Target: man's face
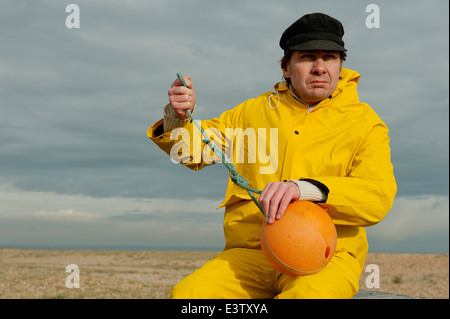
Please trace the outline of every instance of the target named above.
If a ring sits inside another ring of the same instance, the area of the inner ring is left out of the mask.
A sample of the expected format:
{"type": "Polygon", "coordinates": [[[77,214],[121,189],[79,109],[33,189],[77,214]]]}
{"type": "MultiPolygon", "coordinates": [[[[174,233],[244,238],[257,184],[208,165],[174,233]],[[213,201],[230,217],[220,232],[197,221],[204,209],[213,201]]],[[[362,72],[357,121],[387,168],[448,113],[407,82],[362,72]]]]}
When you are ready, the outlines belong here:
{"type": "Polygon", "coordinates": [[[309,105],[313,105],[332,95],[336,88],[339,80],[340,73],[342,66],[342,62],[340,58],[339,52],[329,51],[294,51],[290,60],[283,72],[285,78],[290,78],[294,93],[309,105]]]}

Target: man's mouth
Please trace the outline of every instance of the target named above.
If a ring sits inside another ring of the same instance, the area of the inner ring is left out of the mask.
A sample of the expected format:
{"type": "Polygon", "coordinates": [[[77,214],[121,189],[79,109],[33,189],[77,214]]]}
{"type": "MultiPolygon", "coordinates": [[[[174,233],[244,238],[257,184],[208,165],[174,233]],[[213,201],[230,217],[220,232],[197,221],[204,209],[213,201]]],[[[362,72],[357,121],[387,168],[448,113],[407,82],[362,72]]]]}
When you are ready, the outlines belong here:
{"type": "Polygon", "coordinates": [[[312,80],[311,83],[327,83],[329,82],[325,79],[314,79],[316,80],[312,80]]]}
{"type": "Polygon", "coordinates": [[[315,81],[311,81],[310,84],[313,85],[319,85],[319,86],[328,84],[328,82],[326,81],[317,80],[315,81]]]}

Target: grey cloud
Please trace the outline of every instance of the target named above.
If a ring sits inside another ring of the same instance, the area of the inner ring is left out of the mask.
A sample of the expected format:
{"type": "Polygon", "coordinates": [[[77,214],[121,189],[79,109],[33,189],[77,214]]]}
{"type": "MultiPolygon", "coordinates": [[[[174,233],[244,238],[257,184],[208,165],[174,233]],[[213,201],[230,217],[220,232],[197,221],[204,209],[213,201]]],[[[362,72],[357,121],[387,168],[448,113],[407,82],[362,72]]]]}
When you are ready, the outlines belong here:
{"type": "MultiPolygon", "coordinates": [[[[449,158],[444,151],[433,157],[439,149],[448,149],[448,138],[441,132],[448,127],[448,100],[446,72],[437,72],[439,67],[449,71],[444,37],[449,33],[442,28],[448,24],[443,10],[433,10],[433,16],[423,17],[424,3],[415,2],[406,8],[398,3],[380,3],[382,22],[380,30],[370,30],[364,27],[365,5],[347,1],[336,7],[328,2],[298,6],[293,2],[275,4],[258,1],[213,4],[208,2],[160,4],[130,1],[121,4],[102,1],[96,2],[80,1],[81,15],[81,29],[67,30],[64,25],[65,12],[62,4],[50,1],[41,1],[29,8],[19,4],[3,4],[2,34],[7,50],[2,53],[2,140],[1,163],[9,171],[3,177],[20,186],[39,184],[48,189],[59,184],[58,190],[90,193],[93,178],[102,195],[123,193],[143,195],[141,190],[157,179],[160,185],[150,187],[168,190],[175,181],[190,190],[186,194],[193,195],[197,189],[203,194],[213,194],[206,185],[208,178],[172,166],[168,159],[145,136],[146,128],[161,117],[161,110],[167,99],[166,92],[178,71],[194,76],[198,99],[197,118],[204,119],[213,117],[233,106],[272,88],[273,84],[281,78],[278,62],[281,54],[277,41],[282,30],[301,14],[314,11],[324,11],[340,18],[346,26],[346,42],[349,48],[348,67],[353,67],[361,73],[360,97],[374,107],[391,129],[393,160],[396,164],[401,193],[414,193],[423,188],[432,193],[448,191],[448,180],[442,172],[449,158]],[[427,35],[421,37],[427,46],[415,41],[420,33],[427,35]],[[440,50],[428,50],[435,43],[440,50]],[[435,63],[422,63],[425,57],[435,63]],[[419,17],[428,18],[427,25],[419,17]],[[198,188],[189,188],[193,182],[198,188]]],[[[219,169],[207,169],[219,181],[223,191],[227,172],[219,169]]],[[[425,6],[447,7],[439,2],[431,2],[425,6]]]]}

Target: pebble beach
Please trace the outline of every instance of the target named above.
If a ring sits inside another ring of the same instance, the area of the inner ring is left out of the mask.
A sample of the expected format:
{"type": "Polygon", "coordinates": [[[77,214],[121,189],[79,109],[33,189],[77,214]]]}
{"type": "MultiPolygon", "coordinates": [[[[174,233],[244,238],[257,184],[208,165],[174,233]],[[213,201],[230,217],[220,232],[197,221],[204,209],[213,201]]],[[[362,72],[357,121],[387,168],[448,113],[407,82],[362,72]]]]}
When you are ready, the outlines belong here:
{"type": "MultiPolygon", "coordinates": [[[[119,251],[97,250],[43,250],[8,248],[0,248],[0,299],[7,299],[164,299],[168,298],[172,287],[183,278],[215,256],[219,252],[199,251],[119,251]],[[73,275],[73,269],[66,269],[68,265],[76,265],[79,273],[79,288],[73,286],[74,281],[68,276],[73,275]]],[[[366,262],[366,269],[360,278],[360,289],[378,291],[432,299],[449,299],[449,254],[405,254],[369,253],[366,262]],[[379,272],[379,288],[374,287],[373,268],[368,265],[376,265],[379,272]]]]}

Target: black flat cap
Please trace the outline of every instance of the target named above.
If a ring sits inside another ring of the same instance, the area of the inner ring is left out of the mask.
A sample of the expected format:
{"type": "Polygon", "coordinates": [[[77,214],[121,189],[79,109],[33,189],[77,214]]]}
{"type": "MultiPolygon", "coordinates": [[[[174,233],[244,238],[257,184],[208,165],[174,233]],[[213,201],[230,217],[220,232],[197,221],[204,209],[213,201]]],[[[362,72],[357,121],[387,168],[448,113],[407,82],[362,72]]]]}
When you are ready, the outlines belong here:
{"type": "Polygon", "coordinates": [[[284,31],[280,40],[280,46],[284,51],[291,50],[295,50],[310,51],[314,50],[337,51],[347,51],[344,47],[344,42],[342,38],[344,34],[344,28],[340,21],[325,14],[321,13],[311,13],[303,16],[284,31]]]}

